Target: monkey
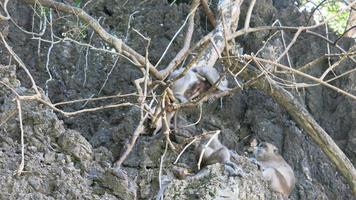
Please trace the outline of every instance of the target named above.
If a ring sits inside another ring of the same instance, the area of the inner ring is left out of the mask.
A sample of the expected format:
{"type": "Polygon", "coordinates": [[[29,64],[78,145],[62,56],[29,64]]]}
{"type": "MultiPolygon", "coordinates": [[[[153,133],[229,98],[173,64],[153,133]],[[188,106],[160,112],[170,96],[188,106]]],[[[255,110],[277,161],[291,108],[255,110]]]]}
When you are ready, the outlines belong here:
{"type": "MultiPolygon", "coordinates": [[[[180,102],[184,103],[188,101],[193,95],[193,98],[197,96],[196,94],[197,92],[201,93],[201,91],[206,90],[207,92],[207,83],[202,84],[202,81],[207,81],[210,85],[214,85],[220,78],[219,72],[213,67],[194,67],[196,68],[189,69],[185,75],[181,78],[174,82],[171,88],[176,98],[180,100],[180,102]]],[[[228,85],[228,81],[224,77],[217,85],[217,90],[224,91],[229,90],[228,85]]],[[[176,70],[170,75],[169,79],[173,79],[183,72],[186,69],[182,68],[177,70],[176,70]]]]}
{"type": "MultiPolygon", "coordinates": [[[[220,79],[220,75],[216,68],[212,67],[196,67],[191,70],[197,73],[203,77],[212,85],[213,85],[220,79]]],[[[226,78],[222,78],[222,79],[217,85],[217,89],[221,91],[225,91],[230,89],[228,87],[228,82],[226,78]]]]}
{"type": "MultiPolygon", "coordinates": [[[[154,125],[155,129],[152,134],[155,135],[161,130],[163,126],[163,121],[162,123],[163,118],[161,117],[159,117],[154,125]]],[[[169,126],[170,126],[173,116],[174,118],[175,112],[176,111],[169,112],[168,110],[166,113],[166,118],[168,125],[169,126]]],[[[158,108],[160,112],[160,110],[162,109],[158,108]]]]}
{"type": "MultiPolygon", "coordinates": [[[[184,103],[188,101],[187,97],[185,96],[185,92],[195,84],[198,83],[199,79],[195,72],[191,71],[193,70],[188,70],[186,74],[181,78],[174,82],[171,88],[175,97],[181,102],[184,103]]],[[[182,68],[172,72],[172,73],[169,78],[172,79],[176,78],[179,75],[186,69],[182,68]]]]}
{"type": "MultiPolygon", "coordinates": [[[[175,97],[182,103],[188,102],[196,97],[200,94],[209,90],[211,86],[215,84],[220,78],[219,72],[213,67],[197,67],[189,69],[184,76],[174,82],[171,88],[175,97]]],[[[227,80],[224,77],[217,85],[217,90],[225,91],[229,89],[227,80]]],[[[169,79],[173,79],[180,75],[180,74],[184,72],[185,68],[181,68],[174,71],[170,74],[169,79]]],[[[162,127],[162,123],[160,118],[155,125],[156,129],[152,132],[154,136],[162,127]]],[[[176,112],[167,112],[167,121],[169,125],[176,112]]]]}
{"type": "Polygon", "coordinates": [[[219,141],[218,136],[215,134],[206,134],[208,135],[203,135],[197,148],[197,158],[199,159],[202,153],[203,153],[201,162],[201,166],[203,167],[217,163],[219,163],[224,164],[225,168],[225,171],[230,175],[236,176],[237,175],[242,175],[242,170],[234,163],[230,161],[231,155],[229,149],[219,141]],[[210,140],[212,141],[206,146],[209,141],[210,140]],[[206,150],[203,152],[204,148],[206,150]]]}
{"type": "Polygon", "coordinates": [[[187,90],[185,91],[184,96],[189,100],[191,100],[195,98],[201,94],[208,91],[210,89],[211,85],[208,81],[200,80],[199,81],[193,84],[193,86],[187,90]]]}
{"type": "Polygon", "coordinates": [[[291,167],[283,158],[279,153],[277,148],[272,144],[265,142],[263,142],[256,146],[254,150],[254,154],[258,164],[261,168],[263,177],[271,183],[271,188],[275,191],[282,194],[285,198],[289,198],[288,197],[294,188],[296,181],[294,173],[291,167]]]}

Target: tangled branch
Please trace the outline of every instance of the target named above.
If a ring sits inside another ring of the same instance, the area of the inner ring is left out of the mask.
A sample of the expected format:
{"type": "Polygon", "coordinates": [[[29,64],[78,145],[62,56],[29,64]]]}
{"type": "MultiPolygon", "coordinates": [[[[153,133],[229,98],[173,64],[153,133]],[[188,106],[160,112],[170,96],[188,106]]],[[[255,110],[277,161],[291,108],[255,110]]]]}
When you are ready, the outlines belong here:
{"type": "MultiPolygon", "coordinates": [[[[296,88],[323,85],[356,101],[355,95],[330,83],[332,81],[355,72],[354,68],[325,81],[326,76],[347,60],[356,64],[355,49],[347,51],[337,44],[338,39],[332,42],[327,36],[317,33],[315,29],[326,24],[337,16],[332,16],[315,25],[295,27],[291,26],[272,26],[250,27],[250,22],[256,0],[251,0],[247,13],[244,27],[240,30],[236,30],[240,15],[240,7],[244,0],[220,0],[218,6],[218,15],[214,16],[206,0],[194,0],[184,22],[174,36],[156,64],[152,64],[148,59],[150,39],[137,31],[135,32],[147,41],[145,57],[138,53],[119,38],[111,34],[103,28],[97,20],[89,15],[82,9],[51,0],[25,0],[28,4],[35,5],[39,4],[57,11],[74,15],[84,22],[107,44],[115,48],[114,54],[122,56],[142,72],[142,77],[135,81],[137,93],[121,94],[103,97],[80,99],[53,104],[44,98],[30,72],[19,56],[13,50],[0,32],[0,37],[7,50],[30,79],[34,95],[22,96],[4,82],[0,82],[15,94],[20,122],[21,135],[22,159],[16,174],[20,175],[24,167],[24,155],[23,128],[21,114],[21,102],[31,100],[44,104],[53,110],[67,117],[83,113],[96,111],[104,109],[134,106],[140,109],[140,119],[130,141],[125,150],[115,165],[120,167],[130,153],[138,138],[145,130],[145,123],[150,118],[154,121],[161,118],[162,132],[168,145],[174,150],[174,145],[170,140],[170,117],[172,112],[185,108],[194,107],[212,99],[216,99],[233,94],[246,88],[253,87],[265,92],[276,100],[279,104],[285,108],[294,119],[316,142],[335,165],[351,186],[352,190],[356,195],[356,171],[348,159],[329,136],[307,111],[286,88],[291,87],[296,88]],[[180,103],[175,99],[171,90],[171,86],[191,69],[201,67],[214,67],[218,60],[222,60],[225,69],[217,82],[206,92],[188,102],[180,103]],[[257,54],[266,48],[266,44],[255,54],[248,54],[240,55],[233,51],[237,46],[235,39],[244,35],[265,31],[282,31],[295,33],[289,44],[283,43],[284,50],[278,53],[276,58],[262,58],[257,54]],[[332,45],[340,52],[331,56],[330,52],[300,67],[287,66],[281,63],[282,59],[289,54],[291,50],[302,34],[307,34],[325,41],[328,45],[332,45]],[[86,101],[95,101],[112,98],[123,98],[138,96],[138,102],[129,102],[107,105],[70,112],[63,111],[59,106],[86,101]],[[212,31],[203,37],[192,45],[192,38],[194,31],[194,18],[200,4],[213,27],[212,31]],[[164,58],[175,38],[186,28],[184,44],[176,55],[163,70],[159,71],[156,68],[164,58]],[[339,59],[328,67],[319,78],[306,73],[306,69],[318,66],[325,59],[329,59],[332,56],[339,59]],[[235,81],[235,85],[227,91],[216,92],[217,86],[225,76],[231,76],[235,81]],[[190,61],[176,78],[170,80],[166,79],[185,59],[190,61]],[[276,68],[282,70],[283,74],[293,74],[293,80],[280,76],[272,69],[276,68]],[[295,81],[294,76],[299,76],[308,81],[299,83],[295,81]],[[240,84],[237,80],[238,76],[245,81],[240,84]],[[195,57],[191,56],[193,52],[195,57]]],[[[61,38],[53,34],[53,21],[50,17],[50,23],[51,39],[44,39],[44,33],[47,29],[45,23],[41,27],[41,34],[36,34],[23,30],[21,31],[33,35],[33,39],[48,43],[52,46],[64,41],[69,41],[86,48],[106,52],[110,51],[97,48],[90,44],[86,44],[69,37],[61,38]]],[[[10,20],[11,16],[7,10],[8,0],[5,0],[2,6],[6,16],[0,15],[0,20],[10,20]]],[[[338,13],[341,13],[354,6],[356,2],[352,2],[338,13]]],[[[47,53],[47,72],[49,70],[50,48],[47,53]]]]}

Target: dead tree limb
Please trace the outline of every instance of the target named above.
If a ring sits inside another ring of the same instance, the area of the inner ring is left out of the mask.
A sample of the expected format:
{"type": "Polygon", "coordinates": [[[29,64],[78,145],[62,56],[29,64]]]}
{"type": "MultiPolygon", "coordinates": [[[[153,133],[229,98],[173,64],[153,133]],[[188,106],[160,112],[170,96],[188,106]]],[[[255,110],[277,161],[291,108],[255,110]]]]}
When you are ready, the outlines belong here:
{"type": "Polygon", "coordinates": [[[182,48],[177,54],[174,59],[170,62],[166,68],[160,71],[161,76],[163,77],[167,77],[182,61],[186,56],[188,54],[190,45],[194,30],[194,19],[196,10],[199,5],[199,1],[198,0],[194,0],[191,7],[190,14],[189,18],[188,25],[185,37],[184,44],[182,48]]]}
{"type": "Polygon", "coordinates": [[[6,21],[4,20],[9,20],[11,18],[9,14],[7,9],[7,5],[9,1],[10,0],[5,0],[3,4],[2,5],[3,8],[6,15],[7,16],[4,16],[0,14],[0,21],[2,20],[6,21]]]}
{"type": "Polygon", "coordinates": [[[214,27],[216,26],[216,20],[214,14],[209,7],[207,0],[200,0],[204,11],[209,20],[210,24],[214,27]]]}
{"type": "MultiPolygon", "coordinates": [[[[218,4],[219,15],[217,18],[216,26],[214,30],[210,33],[212,42],[207,45],[200,54],[200,57],[198,57],[192,67],[213,67],[218,59],[220,55],[223,51],[225,47],[225,43],[224,41],[225,35],[224,30],[224,26],[227,27],[226,34],[227,38],[230,38],[232,34],[235,30],[231,27],[236,27],[240,14],[240,7],[243,1],[244,0],[220,0],[218,4]]],[[[190,64],[187,65],[190,66],[190,64]]]]}

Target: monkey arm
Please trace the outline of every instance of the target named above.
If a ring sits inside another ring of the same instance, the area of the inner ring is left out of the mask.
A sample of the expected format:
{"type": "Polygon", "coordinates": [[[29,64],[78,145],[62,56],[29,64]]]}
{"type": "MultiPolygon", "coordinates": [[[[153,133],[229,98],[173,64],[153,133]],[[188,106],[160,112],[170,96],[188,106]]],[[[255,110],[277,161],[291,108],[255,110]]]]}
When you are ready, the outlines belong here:
{"type": "MultiPolygon", "coordinates": [[[[174,82],[171,88],[175,97],[178,99],[183,103],[188,101],[188,100],[185,95],[185,92],[190,88],[196,83],[199,81],[199,80],[196,74],[190,70],[184,75],[184,76],[174,82]]],[[[184,71],[184,69],[183,68],[176,71],[174,71],[170,77],[170,79],[174,79],[176,77],[184,71]]]]}
{"type": "MultiPolygon", "coordinates": [[[[212,85],[216,84],[219,80],[220,78],[220,74],[217,70],[216,68],[212,67],[197,67],[199,68],[194,68],[193,71],[194,71],[208,80],[208,82],[212,85]]],[[[228,85],[228,84],[227,80],[223,78],[220,82],[221,83],[218,83],[216,87],[220,90],[223,91],[229,90],[228,85]]]]}
{"type": "Polygon", "coordinates": [[[263,177],[267,180],[270,181],[274,180],[273,179],[276,175],[276,170],[273,168],[264,168],[266,169],[261,169],[263,170],[262,173],[263,177]]]}

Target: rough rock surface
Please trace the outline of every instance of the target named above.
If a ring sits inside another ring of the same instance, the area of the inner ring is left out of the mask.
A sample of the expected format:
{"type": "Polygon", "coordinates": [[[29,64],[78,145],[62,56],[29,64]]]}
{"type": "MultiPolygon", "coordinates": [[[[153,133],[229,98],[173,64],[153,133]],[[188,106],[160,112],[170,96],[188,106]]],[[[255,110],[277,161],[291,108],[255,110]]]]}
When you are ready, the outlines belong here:
{"type": "MultiPolygon", "coordinates": [[[[1,84],[0,89],[1,96],[0,113],[1,124],[0,131],[0,199],[134,199],[136,193],[134,187],[129,181],[127,175],[122,175],[119,179],[115,173],[110,173],[112,159],[111,152],[103,150],[100,148],[93,150],[89,142],[77,131],[64,128],[63,124],[51,110],[47,107],[34,101],[22,101],[22,105],[25,145],[25,167],[23,172],[18,178],[14,173],[19,165],[21,156],[20,133],[16,102],[12,101],[16,96],[1,84]],[[110,188],[106,185],[110,183],[110,188]]],[[[14,66],[6,66],[0,65],[1,81],[12,87],[21,95],[30,94],[30,90],[20,86],[19,81],[16,79],[14,66]]]]}
{"type": "MultiPolygon", "coordinates": [[[[111,168],[137,124],[139,113],[136,108],[127,108],[101,111],[65,118],[41,104],[31,101],[22,102],[25,134],[25,171],[20,177],[12,176],[20,162],[21,155],[20,136],[15,97],[10,91],[0,84],[0,199],[153,199],[159,190],[159,170],[160,160],[165,147],[164,140],[146,134],[140,137],[132,152],[124,163],[123,171],[111,168]]],[[[290,199],[299,200],[319,199],[334,200],[352,199],[349,187],[324,154],[284,110],[269,97],[256,90],[246,90],[231,97],[224,98],[221,109],[219,101],[203,106],[204,116],[197,127],[181,130],[174,136],[173,141],[179,143],[186,137],[199,133],[203,130],[222,129],[221,139],[224,144],[244,155],[243,147],[246,136],[250,135],[275,144],[281,151],[283,156],[295,171],[298,181],[290,199]]],[[[50,68],[54,80],[48,82],[48,98],[53,102],[121,93],[129,93],[135,90],[132,81],[141,76],[140,72],[122,58],[113,66],[117,57],[90,49],[88,56],[89,65],[85,68],[85,60],[87,49],[69,42],[63,42],[54,46],[51,53],[50,68]],[[107,77],[106,86],[101,89],[107,77]]],[[[167,45],[183,22],[189,11],[189,6],[183,0],[171,6],[164,0],[141,1],[137,0],[98,0],[89,2],[85,9],[89,14],[98,19],[106,30],[118,36],[137,51],[143,54],[146,41],[129,28],[128,22],[131,16],[130,27],[151,38],[149,59],[153,63],[157,62],[167,45]]],[[[352,161],[356,163],[356,102],[326,88],[319,86],[295,92],[320,124],[335,140],[352,161]]],[[[171,164],[178,154],[168,151],[166,157],[162,179],[166,178],[171,181],[165,192],[166,197],[173,199],[198,193],[207,198],[216,197],[229,186],[233,192],[247,188],[252,189],[245,195],[254,195],[260,199],[269,199],[267,195],[272,195],[254,168],[246,168],[249,179],[227,177],[222,175],[221,165],[210,166],[211,173],[209,177],[214,183],[197,181],[192,184],[183,180],[173,180],[169,174],[171,164]],[[202,186],[197,188],[195,184],[202,186]]],[[[42,49],[38,52],[38,41],[29,39],[33,36],[23,33],[11,23],[6,23],[7,40],[32,73],[39,87],[45,89],[48,76],[45,66],[49,44],[41,42],[42,49]]],[[[297,26],[305,24],[309,14],[299,12],[292,1],[280,0],[258,0],[251,21],[251,26],[270,25],[278,18],[283,25],[297,26]]],[[[302,39],[295,44],[290,55],[293,66],[300,66],[325,53],[325,42],[307,35],[302,35],[302,39]]],[[[31,94],[29,79],[21,68],[0,65],[0,80],[15,88],[21,94],[31,94]]],[[[75,17],[57,19],[54,31],[56,35],[68,34],[85,42],[89,42],[92,31],[78,31],[75,17]]],[[[21,1],[9,1],[9,11],[19,26],[31,31],[32,9],[21,1]]],[[[266,32],[260,32],[238,39],[246,52],[256,52],[270,34],[266,32]]],[[[212,28],[207,24],[204,13],[200,12],[196,19],[196,28],[193,39],[195,42],[212,28]]],[[[355,95],[356,74],[354,73],[334,82],[355,95]]],[[[181,113],[177,124],[190,124],[198,119],[198,110],[192,109],[181,113]]],[[[173,44],[160,67],[168,63],[181,48],[184,38],[181,34],[173,44]]],[[[62,107],[66,112],[94,106],[99,104],[95,103],[77,104],[62,107]]],[[[192,149],[183,155],[180,162],[192,166],[195,161],[192,149]]],[[[10,56],[0,42],[0,64],[9,63],[10,56]]],[[[325,62],[307,72],[318,76],[327,66],[325,62]]],[[[95,34],[91,41],[93,45],[109,49],[95,34]]],[[[339,42],[347,51],[355,43],[351,40],[344,39],[339,42]]],[[[339,74],[354,66],[348,61],[334,72],[339,74]]],[[[240,26],[242,26],[248,4],[245,0],[240,26]]],[[[285,33],[288,42],[293,37],[292,33],[285,33]]],[[[242,166],[253,166],[247,160],[242,166]]],[[[277,45],[279,38],[270,42],[277,45]]],[[[103,103],[122,101],[117,99],[103,103]]],[[[44,38],[50,38],[47,32],[44,38]]],[[[332,52],[338,52],[332,47],[332,52]]],[[[332,40],[336,36],[330,35],[332,40]]]]}
{"type": "Polygon", "coordinates": [[[270,191],[268,183],[264,181],[256,165],[253,165],[247,158],[243,158],[240,161],[240,165],[244,172],[243,177],[230,177],[224,173],[224,166],[220,164],[216,164],[208,166],[202,170],[205,175],[196,179],[180,180],[176,179],[170,180],[168,176],[161,179],[166,180],[166,187],[163,195],[164,199],[202,199],[206,200],[213,199],[217,200],[221,199],[234,200],[232,199],[247,200],[255,200],[284,199],[281,195],[270,191]]]}

